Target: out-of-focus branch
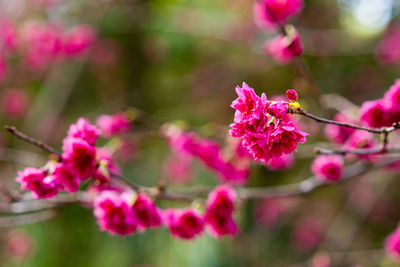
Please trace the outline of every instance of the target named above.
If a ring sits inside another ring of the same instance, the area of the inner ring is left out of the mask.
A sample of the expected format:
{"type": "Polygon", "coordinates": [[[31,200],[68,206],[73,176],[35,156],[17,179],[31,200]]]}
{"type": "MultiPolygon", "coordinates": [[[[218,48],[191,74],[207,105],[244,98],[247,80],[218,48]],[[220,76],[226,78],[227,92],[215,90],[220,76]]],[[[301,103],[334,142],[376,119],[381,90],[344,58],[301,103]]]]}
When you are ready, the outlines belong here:
{"type": "Polygon", "coordinates": [[[334,154],[339,155],[343,155],[343,156],[348,154],[361,155],[382,154],[396,154],[400,153],[400,147],[393,147],[377,146],[377,147],[361,149],[332,149],[320,148],[318,147],[314,149],[315,153],[325,155],[332,155],[334,154]]]}

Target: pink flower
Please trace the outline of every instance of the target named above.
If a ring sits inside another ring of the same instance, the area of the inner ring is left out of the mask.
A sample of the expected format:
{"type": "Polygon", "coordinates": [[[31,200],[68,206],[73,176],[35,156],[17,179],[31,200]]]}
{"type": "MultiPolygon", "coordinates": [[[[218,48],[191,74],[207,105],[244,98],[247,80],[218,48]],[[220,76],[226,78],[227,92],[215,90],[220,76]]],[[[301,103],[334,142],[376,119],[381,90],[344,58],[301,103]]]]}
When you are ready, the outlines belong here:
{"type": "Polygon", "coordinates": [[[98,118],[96,123],[101,130],[102,130],[102,134],[106,137],[110,137],[123,133],[130,131],[131,127],[131,122],[129,118],[123,113],[116,113],[118,114],[110,115],[103,115],[98,118]]]}
{"type": "Polygon", "coordinates": [[[11,256],[16,261],[21,263],[23,261],[27,259],[33,254],[35,247],[34,241],[31,235],[27,232],[23,230],[16,229],[14,230],[10,230],[7,235],[5,242],[5,247],[7,254],[11,256]]]}
{"type": "Polygon", "coordinates": [[[279,119],[285,116],[286,115],[289,108],[289,104],[287,102],[281,101],[277,101],[279,102],[274,102],[270,104],[267,108],[267,113],[279,119]]]}
{"type": "Polygon", "coordinates": [[[400,79],[395,80],[395,84],[391,86],[384,96],[384,103],[386,107],[388,107],[389,112],[391,117],[390,122],[392,123],[400,121],[400,79]]]}
{"type": "Polygon", "coordinates": [[[77,176],[73,175],[69,170],[63,163],[57,163],[54,171],[53,176],[57,179],[60,184],[64,185],[65,188],[67,192],[71,193],[75,192],[79,190],[80,180],[77,176]]]}
{"type": "Polygon", "coordinates": [[[241,137],[243,146],[247,149],[254,159],[258,160],[266,164],[273,157],[279,157],[283,154],[290,154],[296,150],[298,142],[305,143],[307,133],[298,130],[294,122],[290,118],[285,116],[285,120],[273,121],[271,116],[265,112],[271,104],[263,94],[261,98],[254,94],[254,90],[243,83],[243,88],[236,89],[240,97],[234,101],[232,106],[236,109],[234,123],[230,125],[231,129],[230,133],[234,137],[241,137]],[[242,95],[242,90],[248,92],[246,97],[242,95]]]}
{"type": "Polygon", "coordinates": [[[297,92],[293,89],[290,89],[286,91],[286,96],[289,101],[293,101],[293,102],[298,100],[298,96],[297,92]]]}
{"type": "Polygon", "coordinates": [[[183,183],[189,181],[192,177],[191,163],[191,159],[185,158],[186,157],[175,156],[171,156],[165,161],[163,171],[164,171],[164,175],[174,182],[183,183]]]}
{"type": "MultiPolygon", "coordinates": [[[[259,96],[255,93],[253,88],[250,88],[247,84],[243,82],[242,87],[236,86],[235,90],[238,96],[238,98],[233,101],[231,105],[232,108],[240,112],[243,116],[247,115],[251,115],[255,117],[255,118],[259,118],[258,113],[257,115],[256,111],[260,111],[260,107],[262,110],[264,107],[259,96]]],[[[263,97],[266,99],[265,94],[263,97]]],[[[267,107],[266,105],[265,108],[267,107]]]]}
{"type": "Polygon", "coordinates": [[[107,231],[113,234],[125,235],[133,233],[136,230],[138,222],[136,217],[130,204],[130,200],[128,195],[123,193],[122,194],[112,191],[103,191],[95,198],[94,203],[94,215],[97,219],[97,221],[102,231],[107,231]]]}
{"type": "Polygon", "coordinates": [[[341,156],[335,155],[321,155],[323,156],[319,156],[313,161],[312,166],[312,170],[313,174],[317,176],[321,180],[329,182],[333,182],[337,181],[341,178],[343,170],[343,159],[341,156]]]}
{"type": "Polygon", "coordinates": [[[25,90],[10,88],[3,91],[1,99],[2,107],[3,112],[7,114],[8,115],[15,116],[19,116],[17,117],[24,115],[28,107],[29,97],[26,91],[25,90]]]}
{"type": "Polygon", "coordinates": [[[392,125],[392,121],[391,120],[389,111],[384,105],[383,101],[379,99],[380,100],[368,101],[364,102],[360,110],[360,118],[361,122],[362,122],[368,126],[376,128],[378,128],[392,125]]]}
{"type": "Polygon", "coordinates": [[[80,118],[77,122],[76,124],[72,124],[69,129],[68,132],[68,137],[77,138],[83,139],[85,141],[89,144],[94,146],[100,133],[100,130],[95,126],[91,124],[90,124],[89,120],[88,120],[84,118],[80,118]]]}
{"type": "MultiPolygon", "coordinates": [[[[354,133],[355,129],[350,128],[346,127],[342,127],[337,125],[332,124],[328,124],[325,128],[325,133],[328,137],[329,139],[338,144],[342,144],[346,142],[349,137],[354,133]]],[[[339,113],[335,115],[334,120],[340,122],[353,123],[355,122],[342,113],[339,113]]]]}
{"type": "Polygon", "coordinates": [[[298,14],[301,10],[303,6],[303,0],[259,0],[255,2],[253,10],[256,24],[260,27],[265,28],[271,28],[271,25],[278,23],[285,23],[287,19],[291,16],[298,14]]]}
{"type": "Polygon", "coordinates": [[[95,170],[96,164],[96,149],[92,146],[82,139],[68,137],[63,140],[63,149],[62,158],[63,162],[73,175],[77,176],[79,179],[84,180],[88,178],[93,175],[95,170]]]}
{"type": "Polygon", "coordinates": [[[61,51],[62,47],[60,32],[61,30],[59,26],[54,24],[44,24],[34,21],[29,21],[24,25],[22,30],[21,35],[24,39],[26,51],[26,57],[25,59],[29,67],[33,70],[38,70],[40,71],[47,68],[50,64],[56,60],[61,51]]]}
{"type": "Polygon", "coordinates": [[[8,19],[4,18],[0,20],[0,44],[2,49],[12,52],[16,50],[18,43],[18,39],[15,25],[13,21],[8,19]]]}
{"type": "Polygon", "coordinates": [[[4,56],[0,55],[0,82],[3,82],[5,79],[7,75],[7,68],[8,70],[6,59],[5,60],[4,56]]]}
{"type": "Polygon", "coordinates": [[[270,54],[277,62],[282,64],[287,63],[291,61],[295,58],[301,55],[303,51],[303,48],[301,43],[299,34],[294,30],[288,35],[281,35],[274,38],[270,40],[266,41],[263,47],[265,53],[270,54]]]}
{"type": "Polygon", "coordinates": [[[263,226],[267,227],[271,227],[275,226],[288,211],[294,206],[293,199],[284,197],[280,197],[278,198],[269,198],[265,199],[256,206],[255,213],[255,218],[257,222],[263,226]]]}
{"type": "Polygon", "coordinates": [[[267,168],[272,171],[275,171],[288,169],[292,167],[294,163],[294,159],[293,155],[284,154],[279,157],[272,157],[268,163],[266,165],[267,168]]]}
{"type": "Polygon", "coordinates": [[[400,60],[400,51],[398,48],[398,44],[400,41],[400,26],[398,25],[394,25],[390,27],[389,28],[380,44],[379,45],[376,51],[377,56],[379,60],[383,63],[389,64],[398,63],[400,60]]]}
{"type": "Polygon", "coordinates": [[[70,57],[81,57],[87,54],[89,50],[93,44],[95,40],[95,31],[91,26],[87,25],[80,25],[70,29],[64,34],[63,39],[63,51],[65,56],[70,57]]]}
{"type": "Polygon", "coordinates": [[[57,179],[53,176],[46,176],[46,171],[30,167],[28,167],[23,171],[18,173],[18,177],[15,180],[21,184],[21,190],[27,189],[31,191],[33,198],[37,199],[42,198],[49,198],[53,197],[58,194],[58,193],[62,188],[62,186],[57,179]]]}
{"type": "Polygon", "coordinates": [[[297,150],[297,143],[304,143],[306,140],[307,133],[304,132],[297,129],[296,125],[291,121],[287,122],[281,122],[275,126],[269,134],[269,139],[267,145],[271,152],[274,157],[278,157],[284,154],[289,154],[297,150]]]}
{"type": "Polygon", "coordinates": [[[385,248],[388,255],[393,259],[397,261],[400,261],[400,228],[398,227],[395,231],[388,236],[385,241],[385,248]]]}
{"type": "Polygon", "coordinates": [[[96,151],[96,156],[98,164],[98,168],[96,169],[94,174],[93,177],[95,180],[96,185],[102,187],[106,187],[109,185],[111,174],[118,175],[121,173],[120,168],[115,162],[113,158],[112,152],[105,148],[98,148],[96,151]]]}
{"type": "Polygon", "coordinates": [[[224,235],[235,235],[238,230],[235,222],[232,217],[233,212],[235,208],[234,202],[236,198],[236,192],[230,187],[226,185],[222,185],[215,188],[209,195],[206,204],[206,209],[204,219],[207,224],[210,228],[212,234],[218,237],[224,235]]]}
{"type": "Polygon", "coordinates": [[[323,225],[319,220],[312,218],[307,218],[298,222],[294,231],[292,235],[292,240],[294,247],[298,250],[302,252],[308,252],[314,249],[318,245],[321,240],[322,229],[323,225]]]}
{"type": "Polygon", "coordinates": [[[156,207],[152,200],[149,196],[143,194],[139,194],[134,204],[133,205],[133,209],[136,216],[137,217],[139,226],[143,228],[153,227],[157,227],[161,225],[162,224],[162,220],[159,209],[156,207]]]}
{"type": "MultiPolygon", "coordinates": [[[[377,141],[374,135],[371,133],[364,131],[360,130],[356,130],[348,139],[345,144],[345,148],[352,149],[365,149],[372,148],[377,146],[377,141]]],[[[371,154],[369,155],[359,155],[358,157],[362,159],[371,159],[375,157],[376,156],[371,154]]]]}
{"type": "Polygon", "coordinates": [[[183,210],[173,209],[168,209],[165,211],[164,218],[165,223],[170,230],[171,234],[178,237],[185,239],[192,239],[202,233],[204,229],[204,222],[200,215],[193,209],[188,208],[183,210]]]}
{"type": "Polygon", "coordinates": [[[225,159],[220,147],[217,143],[211,140],[205,139],[198,136],[194,133],[184,133],[176,132],[174,133],[169,133],[168,136],[171,148],[180,157],[188,160],[194,157],[198,159],[206,166],[214,171],[222,181],[229,182],[233,184],[242,185],[246,182],[249,175],[249,170],[248,166],[237,166],[225,159]]]}

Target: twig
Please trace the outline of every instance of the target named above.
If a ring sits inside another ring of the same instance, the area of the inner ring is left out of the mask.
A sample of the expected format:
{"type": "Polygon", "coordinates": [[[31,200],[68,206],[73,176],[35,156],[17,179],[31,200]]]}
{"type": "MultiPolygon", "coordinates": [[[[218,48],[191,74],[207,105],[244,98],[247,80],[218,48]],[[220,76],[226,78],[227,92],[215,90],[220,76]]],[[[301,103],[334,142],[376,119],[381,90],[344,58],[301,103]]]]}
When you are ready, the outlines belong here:
{"type": "Polygon", "coordinates": [[[4,129],[5,129],[20,139],[24,141],[40,148],[48,152],[53,155],[57,156],[59,159],[61,156],[61,154],[56,150],[52,147],[44,142],[40,140],[35,139],[17,130],[15,127],[6,125],[5,124],[4,129]]]}
{"type": "Polygon", "coordinates": [[[301,115],[309,118],[321,123],[337,125],[343,127],[351,128],[353,129],[362,130],[376,134],[384,134],[385,136],[398,129],[400,129],[400,125],[398,122],[393,124],[394,125],[390,127],[376,128],[366,127],[354,124],[342,122],[335,121],[319,117],[315,115],[309,113],[300,108],[298,109],[292,109],[288,111],[290,112],[288,113],[301,115]]]}
{"type": "Polygon", "coordinates": [[[378,147],[359,149],[334,149],[318,148],[320,147],[315,148],[314,152],[317,154],[328,155],[334,155],[334,154],[338,155],[342,155],[344,156],[348,154],[360,155],[381,154],[396,154],[400,153],[400,147],[389,147],[381,146],[383,147],[378,147]]]}

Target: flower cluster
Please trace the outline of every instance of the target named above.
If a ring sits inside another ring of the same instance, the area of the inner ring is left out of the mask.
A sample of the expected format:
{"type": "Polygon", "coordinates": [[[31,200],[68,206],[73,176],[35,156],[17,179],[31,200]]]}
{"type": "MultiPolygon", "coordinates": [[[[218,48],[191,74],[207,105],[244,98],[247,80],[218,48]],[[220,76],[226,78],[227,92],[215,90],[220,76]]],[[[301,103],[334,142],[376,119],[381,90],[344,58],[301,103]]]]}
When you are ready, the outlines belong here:
{"type": "Polygon", "coordinates": [[[270,54],[278,63],[286,63],[301,55],[303,50],[299,35],[293,26],[284,26],[289,17],[299,14],[303,6],[303,0],[256,0],[253,10],[255,22],[260,28],[269,30],[280,26],[284,32],[273,39],[267,40],[263,46],[265,53],[270,54]]]}
{"type": "Polygon", "coordinates": [[[204,215],[195,209],[191,208],[178,209],[173,208],[162,210],[155,205],[150,197],[144,194],[137,195],[133,192],[102,191],[95,199],[94,204],[94,214],[102,231],[109,231],[112,234],[126,235],[134,233],[136,230],[143,231],[149,228],[156,228],[164,225],[169,229],[172,235],[184,239],[192,239],[200,235],[208,226],[212,235],[219,237],[225,235],[235,235],[237,232],[237,227],[232,217],[234,209],[235,193],[229,186],[224,185],[218,187],[211,192],[207,201],[206,208],[204,215]]]}
{"type": "MultiPolygon", "coordinates": [[[[171,148],[175,156],[174,157],[178,159],[180,163],[187,167],[192,158],[196,158],[206,166],[215,172],[221,180],[222,182],[239,185],[243,185],[247,180],[249,176],[249,168],[248,164],[234,164],[230,160],[226,159],[223,152],[218,144],[211,140],[203,138],[192,132],[182,132],[178,127],[171,126],[165,131],[171,148]]],[[[245,158],[242,162],[248,162],[245,158]]],[[[181,173],[177,173],[178,176],[181,173]]]]}
{"type": "Polygon", "coordinates": [[[22,62],[28,66],[32,71],[41,71],[47,68],[54,62],[60,59],[77,59],[81,58],[87,54],[95,41],[96,37],[96,33],[92,27],[87,25],[79,25],[70,29],[66,29],[61,25],[51,22],[47,23],[36,21],[27,21],[18,29],[14,22],[8,19],[0,19],[0,45],[1,49],[0,62],[0,81],[5,80],[7,73],[8,66],[7,57],[13,53],[18,53],[22,55],[22,62]]]}
{"type": "Polygon", "coordinates": [[[95,198],[94,205],[94,213],[101,230],[110,232],[112,234],[126,235],[133,233],[137,230],[143,231],[148,228],[153,228],[161,226],[162,220],[160,212],[151,199],[151,198],[143,194],[136,195],[133,193],[125,192],[121,193],[113,191],[104,190],[95,198]]]}
{"type": "Polygon", "coordinates": [[[237,86],[236,91],[239,97],[230,105],[236,110],[234,118],[234,123],[230,125],[231,129],[230,133],[234,137],[241,138],[243,146],[247,149],[254,159],[262,162],[267,165],[272,158],[278,158],[286,154],[290,154],[297,149],[297,143],[304,143],[306,140],[307,133],[300,131],[287,113],[289,109],[290,103],[283,101],[268,101],[264,93],[259,97],[245,82],[241,87],[237,86]]]}
{"type": "Polygon", "coordinates": [[[104,155],[100,150],[96,149],[95,144],[100,133],[99,129],[90,123],[87,119],[80,118],[77,123],[70,126],[67,137],[63,141],[63,150],[59,160],[52,160],[40,169],[30,167],[19,173],[16,179],[21,185],[21,190],[27,189],[31,191],[34,198],[49,198],[53,197],[63,190],[72,193],[78,191],[80,183],[92,177],[97,177],[101,172],[103,176],[110,177],[109,170],[114,169],[109,167],[113,166],[111,155],[104,155]],[[106,168],[102,168],[105,164],[106,168]]]}
{"type": "Polygon", "coordinates": [[[389,256],[395,260],[399,261],[400,259],[400,228],[398,227],[397,229],[386,238],[385,245],[386,252],[387,252],[389,256]]]}
{"type": "Polygon", "coordinates": [[[391,126],[396,122],[400,121],[400,81],[398,78],[395,82],[384,95],[383,99],[379,99],[372,101],[367,101],[362,104],[360,111],[360,119],[364,124],[368,126],[377,128],[391,126]]]}

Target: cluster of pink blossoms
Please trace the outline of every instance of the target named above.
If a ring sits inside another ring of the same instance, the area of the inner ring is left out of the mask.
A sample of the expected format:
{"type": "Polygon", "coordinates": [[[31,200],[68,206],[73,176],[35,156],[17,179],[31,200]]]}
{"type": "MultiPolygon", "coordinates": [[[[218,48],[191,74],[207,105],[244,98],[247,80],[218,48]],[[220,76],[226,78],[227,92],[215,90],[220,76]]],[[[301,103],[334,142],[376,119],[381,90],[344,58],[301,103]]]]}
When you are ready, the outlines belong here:
{"type": "Polygon", "coordinates": [[[307,133],[300,131],[287,113],[290,106],[289,102],[281,101],[268,101],[264,93],[259,97],[245,82],[241,87],[237,86],[236,91],[239,97],[230,105],[236,110],[234,118],[234,123],[230,125],[231,129],[230,133],[234,137],[241,138],[243,146],[247,149],[254,159],[262,162],[266,165],[272,158],[278,158],[286,154],[290,154],[297,149],[297,143],[304,143],[306,140],[307,133]]]}
{"type": "Polygon", "coordinates": [[[103,115],[98,118],[96,122],[96,125],[102,130],[102,134],[103,136],[108,138],[116,135],[128,132],[131,130],[132,123],[131,121],[126,114],[127,113],[117,113],[113,115],[103,115]]]}
{"type": "Polygon", "coordinates": [[[379,99],[372,101],[367,101],[362,104],[360,111],[360,119],[364,124],[368,126],[377,128],[391,126],[396,122],[400,122],[400,79],[397,79],[395,82],[384,95],[383,99],[379,99]]]}
{"type": "Polygon", "coordinates": [[[22,61],[32,70],[37,71],[41,71],[45,69],[52,63],[59,59],[78,59],[86,55],[95,41],[96,37],[95,31],[91,26],[85,25],[79,25],[70,29],[65,30],[61,25],[54,23],[45,23],[37,21],[27,21],[18,29],[14,22],[8,19],[2,19],[0,22],[0,45],[1,49],[0,62],[0,81],[6,77],[8,66],[7,57],[13,53],[17,53],[18,55],[22,55],[22,61]]]}
{"type": "Polygon", "coordinates": [[[206,166],[215,172],[221,180],[223,182],[238,185],[243,185],[247,180],[249,176],[249,162],[245,155],[237,155],[238,158],[243,164],[237,162],[233,163],[230,160],[226,159],[219,145],[215,142],[211,140],[199,137],[196,133],[190,132],[182,132],[175,127],[170,127],[166,132],[167,137],[175,158],[185,165],[190,164],[191,159],[195,158],[201,161],[206,166]]]}
{"type": "MultiPolygon", "coordinates": [[[[303,0],[256,0],[253,10],[255,22],[260,28],[268,30],[278,27],[283,27],[287,21],[289,17],[299,14],[303,7],[303,0]]],[[[301,44],[300,37],[294,27],[285,27],[286,34],[281,34],[273,39],[266,41],[263,47],[265,52],[271,55],[277,62],[282,63],[290,62],[294,58],[302,54],[303,49],[301,44]]]]}
{"type": "Polygon", "coordinates": [[[389,256],[395,260],[400,261],[400,227],[397,228],[397,229],[386,238],[385,245],[386,252],[387,252],[389,256]]]}
{"type": "MultiPolygon", "coordinates": [[[[19,173],[16,179],[21,185],[21,190],[30,190],[34,199],[45,198],[52,198],[62,191],[73,193],[80,190],[80,182],[89,180],[90,186],[87,191],[95,195],[93,203],[94,207],[94,213],[101,230],[115,234],[124,235],[164,225],[169,228],[173,235],[185,239],[191,239],[197,236],[207,228],[213,236],[233,235],[237,233],[237,226],[233,219],[234,204],[236,196],[235,191],[227,185],[221,185],[211,192],[207,201],[204,214],[191,208],[162,210],[156,206],[150,196],[143,193],[138,194],[112,179],[121,172],[112,159],[112,153],[104,148],[96,148],[95,146],[101,131],[86,119],[80,118],[77,123],[70,126],[67,136],[63,141],[63,151],[58,160],[52,160],[40,169],[29,167],[19,173]]],[[[117,123],[122,115],[116,116],[117,123]]],[[[207,159],[208,164],[211,164],[211,159],[207,159]]],[[[203,155],[206,159],[209,155],[203,155]]]]}
{"type": "Polygon", "coordinates": [[[59,161],[53,160],[40,169],[30,167],[19,173],[16,179],[21,185],[21,190],[27,189],[31,191],[34,198],[50,198],[55,196],[61,191],[66,191],[70,193],[78,191],[80,183],[92,177],[96,180],[99,176],[100,178],[109,177],[108,169],[102,168],[103,164],[113,165],[110,155],[105,162],[103,153],[103,160],[100,160],[101,150],[96,149],[95,144],[100,133],[99,129],[90,123],[87,119],[80,118],[77,123],[70,126],[67,137],[63,141],[63,150],[59,161]]]}
{"type": "Polygon", "coordinates": [[[221,185],[211,192],[208,198],[204,214],[192,208],[176,209],[172,208],[164,210],[159,209],[147,195],[141,194],[135,196],[135,193],[130,192],[102,191],[96,198],[94,202],[94,213],[100,227],[103,231],[107,231],[113,234],[125,235],[134,233],[136,230],[143,231],[148,228],[155,228],[163,226],[167,227],[170,231],[172,235],[184,239],[192,239],[198,236],[206,230],[209,230],[210,234],[217,237],[228,235],[235,235],[237,232],[237,227],[232,217],[236,195],[232,188],[226,185],[221,185]]]}

